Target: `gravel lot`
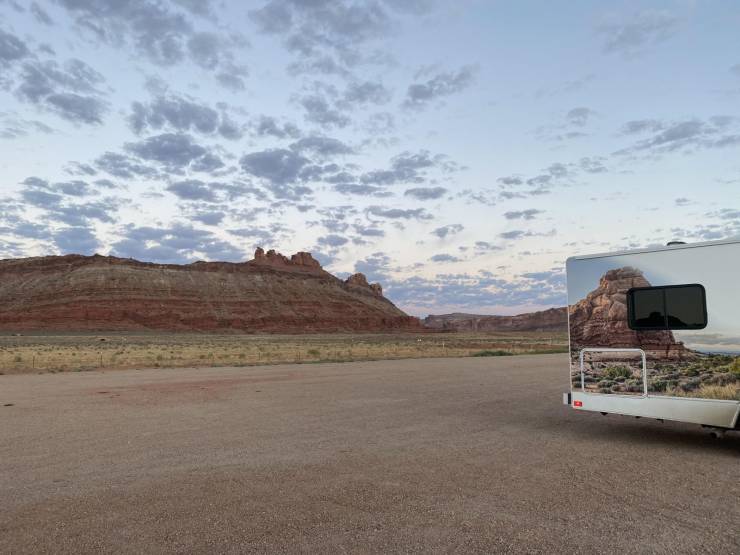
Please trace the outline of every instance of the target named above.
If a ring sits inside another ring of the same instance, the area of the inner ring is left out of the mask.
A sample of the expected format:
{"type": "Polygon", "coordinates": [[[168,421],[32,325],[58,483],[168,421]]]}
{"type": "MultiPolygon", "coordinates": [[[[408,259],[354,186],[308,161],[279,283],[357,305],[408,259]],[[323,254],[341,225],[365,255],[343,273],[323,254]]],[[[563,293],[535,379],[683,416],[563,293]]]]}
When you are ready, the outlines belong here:
{"type": "Polygon", "coordinates": [[[137,370],[33,375],[0,376],[0,553],[79,552],[258,552],[369,553],[401,552],[740,553],[740,433],[714,441],[698,426],[574,412],[560,403],[568,381],[567,354],[492,358],[430,359],[234,368],[137,370]]]}

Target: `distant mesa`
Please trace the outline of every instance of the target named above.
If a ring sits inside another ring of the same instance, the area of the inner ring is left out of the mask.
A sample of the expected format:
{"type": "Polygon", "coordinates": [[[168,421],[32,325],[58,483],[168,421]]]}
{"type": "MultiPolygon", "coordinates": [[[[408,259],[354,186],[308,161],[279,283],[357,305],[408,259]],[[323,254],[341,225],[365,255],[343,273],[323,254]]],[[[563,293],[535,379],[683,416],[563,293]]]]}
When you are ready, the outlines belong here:
{"type": "Polygon", "coordinates": [[[414,330],[422,329],[420,321],[406,314],[385,298],[380,284],[370,284],[363,274],[355,274],[343,281],[323,269],[309,252],[299,252],[288,257],[274,251],[257,248],[253,260],[239,263],[201,261],[186,265],[150,263],[108,256],[68,255],[4,260],[0,260],[0,330],[13,332],[30,331],[217,331],[285,333],[414,330]]]}
{"type": "Polygon", "coordinates": [[[456,313],[440,315],[430,315],[424,319],[424,324],[427,328],[439,330],[454,331],[484,332],[525,331],[554,331],[567,332],[567,307],[561,307],[531,313],[527,313],[513,316],[487,315],[480,315],[461,313],[456,313]]]}

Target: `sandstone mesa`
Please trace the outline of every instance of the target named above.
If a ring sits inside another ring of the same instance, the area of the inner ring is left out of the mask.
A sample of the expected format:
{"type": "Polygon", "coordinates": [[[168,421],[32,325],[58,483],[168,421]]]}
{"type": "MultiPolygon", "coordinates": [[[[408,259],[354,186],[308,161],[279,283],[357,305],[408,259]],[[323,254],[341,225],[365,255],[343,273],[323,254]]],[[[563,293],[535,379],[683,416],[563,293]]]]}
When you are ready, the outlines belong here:
{"type": "Polygon", "coordinates": [[[150,263],[108,256],[67,255],[5,260],[0,261],[0,331],[219,331],[284,333],[415,330],[421,329],[420,320],[406,314],[385,298],[380,284],[370,284],[362,273],[342,280],[325,271],[309,252],[298,252],[289,258],[273,250],[258,248],[252,261],[238,263],[216,262],[198,262],[183,265],[150,263]]]}

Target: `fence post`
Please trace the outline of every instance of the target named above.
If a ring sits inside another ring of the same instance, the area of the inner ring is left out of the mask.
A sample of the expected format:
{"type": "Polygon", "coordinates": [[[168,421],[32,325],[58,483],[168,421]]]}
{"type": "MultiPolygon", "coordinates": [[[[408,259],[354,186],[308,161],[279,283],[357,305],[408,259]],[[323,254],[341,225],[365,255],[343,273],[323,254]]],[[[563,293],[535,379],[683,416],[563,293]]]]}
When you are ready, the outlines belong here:
{"type": "Polygon", "coordinates": [[[103,355],[104,354],[100,353],[100,363],[99,367],[102,368],[103,366],[103,355]]]}

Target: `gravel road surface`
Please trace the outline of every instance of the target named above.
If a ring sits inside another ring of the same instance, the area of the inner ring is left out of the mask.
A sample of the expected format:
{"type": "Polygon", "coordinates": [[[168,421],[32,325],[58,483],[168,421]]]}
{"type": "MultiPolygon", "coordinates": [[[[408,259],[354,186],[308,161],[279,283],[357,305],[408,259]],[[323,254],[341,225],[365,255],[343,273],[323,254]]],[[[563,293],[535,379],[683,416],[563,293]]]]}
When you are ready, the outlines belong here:
{"type": "Polygon", "coordinates": [[[160,553],[278,553],[499,552],[563,553],[740,553],[740,433],[714,441],[698,426],[575,412],[560,403],[568,382],[567,355],[511,357],[413,360],[212,369],[162,369],[34,375],[0,376],[0,553],[85,552],[160,553]]]}

